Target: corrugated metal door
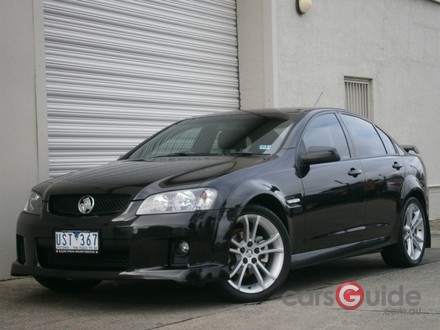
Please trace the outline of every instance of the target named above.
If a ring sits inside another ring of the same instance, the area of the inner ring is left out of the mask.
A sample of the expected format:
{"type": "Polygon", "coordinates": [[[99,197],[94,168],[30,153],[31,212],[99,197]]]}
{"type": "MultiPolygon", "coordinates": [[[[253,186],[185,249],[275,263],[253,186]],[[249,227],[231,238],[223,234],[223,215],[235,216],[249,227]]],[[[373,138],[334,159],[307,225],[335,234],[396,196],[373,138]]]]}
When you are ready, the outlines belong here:
{"type": "Polygon", "coordinates": [[[239,108],[236,18],[236,0],[211,1],[207,0],[44,0],[49,149],[50,175],[54,176],[114,160],[126,151],[161,128],[181,118],[239,108]]]}

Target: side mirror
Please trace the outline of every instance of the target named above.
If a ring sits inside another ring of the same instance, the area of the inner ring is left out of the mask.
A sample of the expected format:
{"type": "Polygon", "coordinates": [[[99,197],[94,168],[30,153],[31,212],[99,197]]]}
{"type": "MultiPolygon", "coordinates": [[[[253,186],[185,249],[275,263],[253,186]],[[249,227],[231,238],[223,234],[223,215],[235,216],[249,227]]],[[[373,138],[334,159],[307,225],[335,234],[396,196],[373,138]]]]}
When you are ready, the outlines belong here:
{"type": "Polygon", "coordinates": [[[340,160],[340,156],[336,149],[332,147],[326,146],[312,146],[307,149],[306,153],[300,156],[301,165],[306,165],[318,164],[322,163],[335,162],[340,160]]]}

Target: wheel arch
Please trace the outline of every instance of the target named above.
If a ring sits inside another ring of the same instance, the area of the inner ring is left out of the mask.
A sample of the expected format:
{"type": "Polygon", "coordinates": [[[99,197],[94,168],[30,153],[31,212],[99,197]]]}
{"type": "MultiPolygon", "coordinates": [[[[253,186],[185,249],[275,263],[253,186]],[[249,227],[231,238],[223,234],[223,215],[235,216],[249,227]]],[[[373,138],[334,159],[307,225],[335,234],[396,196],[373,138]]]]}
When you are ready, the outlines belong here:
{"type": "Polygon", "coordinates": [[[429,215],[428,202],[423,191],[419,189],[413,189],[413,190],[409,192],[409,193],[403,201],[402,206],[403,207],[408,199],[412,197],[416,198],[421,204],[424,212],[425,214],[426,222],[427,236],[426,247],[429,248],[431,247],[431,235],[430,230],[429,215]]]}
{"type": "Polygon", "coordinates": [[[398,212],[402,209],[406,202],[410,197],[414,197],[418,199],[425,211],[425,214],[428,218],[429,214],[429,204],[428,189],[424,180],[419,178],[424,176],[418,172],[416,173],[412,173],[405,177],[400,193],[401,195],[400,202],[398,205],[399,209],[398,212]]]}
{"type": "Polygon", "coordinates": [[[276,215],[277,215],[282,222],[288,232],[289,232],[289,229],[286,215],[284,206],[282,204],[279,199],[274,196],[267,193],[262,193],[250,199],[246,205],[249,205],[254,204],[262,206],[268,209],[274,213],[276,215]]]}
{"type": "Polygon", "coordinates": [[[232,187],[227,200],[226,208],[233,208],[237,210],[234,216],[238,217],[248,205],[259,205],[264,207],[275,213],[282,222],[288,232],[289,232],[288,218],[288,207],[286,203],[286,197],[284,193],[279,187],[268,180],[258,178],[258,179],[245,180],[237,181],[237,184],[232,187]]]}

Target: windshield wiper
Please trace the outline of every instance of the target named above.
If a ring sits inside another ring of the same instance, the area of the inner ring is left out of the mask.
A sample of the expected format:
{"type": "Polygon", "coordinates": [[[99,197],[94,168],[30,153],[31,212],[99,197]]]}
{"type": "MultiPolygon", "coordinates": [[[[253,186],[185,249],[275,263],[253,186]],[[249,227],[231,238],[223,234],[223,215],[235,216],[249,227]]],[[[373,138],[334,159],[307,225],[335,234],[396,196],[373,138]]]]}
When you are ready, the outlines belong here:
{"type": "Polygon", "coordinates": [[[131,158],[129,158],[125,160],[134,161],[145,161],[149,159],[159,158],[176,157],[182,157],[203,156],[244,156],[263,155],[263,153],[257,153],[241,151],[225,151],[221,154],[217,153],[199,153],[183,152],[179,152],[161,155],[150,156],[143,158],[129,159],[131,158]]]}
{"type": "MultiPolygon", "coordinates": [[[[167,154],[163,155],[153,156],[151,158],[168,157],[172,157],[185,156],[189,156],[193,154],[186,152],[176,152],[174,153],[167,154]]],[[[148,158],[150,158],[149,156],[148,158]]]]}
{"type": "Polygon", "coordinates": [[[263,153],[246,152],[244,151],[225,151],[224,150],[223,155],[228,156],[232,155],[233,156],[246,156],[259,155],[263,155],[263,153]]]}
{"type": "Polygon", "coordinates": [[[220,154],[218,153],[203,153],[185,152],[174,152],[176,153],[172,153],[161,155],[148,156],[142,159],[133,159],[134,161],[150,159],[158,158],[177,157],[199,156],[220,156],[220,154]]]}

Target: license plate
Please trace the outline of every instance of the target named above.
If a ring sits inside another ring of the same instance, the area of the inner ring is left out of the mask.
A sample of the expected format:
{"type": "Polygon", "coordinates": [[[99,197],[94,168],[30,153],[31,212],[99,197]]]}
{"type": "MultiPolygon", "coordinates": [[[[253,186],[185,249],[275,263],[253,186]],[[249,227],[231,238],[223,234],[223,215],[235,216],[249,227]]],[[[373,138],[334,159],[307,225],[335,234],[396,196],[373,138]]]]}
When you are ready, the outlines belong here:
{"type": "Polygon", "coordinates": [[[57,253],[99,253],[99,232],[95,231],[76,231],[65,230],[61,231],[55,231],[55,249],[57,253]]]}

